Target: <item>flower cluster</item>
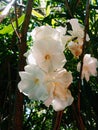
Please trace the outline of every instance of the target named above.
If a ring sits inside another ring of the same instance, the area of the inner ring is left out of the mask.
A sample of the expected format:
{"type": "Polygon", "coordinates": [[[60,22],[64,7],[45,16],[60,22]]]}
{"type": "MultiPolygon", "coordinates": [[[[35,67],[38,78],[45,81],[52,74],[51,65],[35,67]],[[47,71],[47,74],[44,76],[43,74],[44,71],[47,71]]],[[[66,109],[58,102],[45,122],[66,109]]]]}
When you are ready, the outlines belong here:
{"type": "Polygon", "coordinates": [[[66,64],[66,59],[64,53],[63,54],[64,48],[60,39],[60,33],[55,29],[49,26],[40,26],[42,27],[37,27],[33,30],[32,35],[32,36],[34,40],[34,44],[29,51],[26,52],[28,53],[25,53],[27,64],[28,65],[24,67],[25,71],[21,72],[19,72],[21,79],[20,83],[18,84],[19,90],[29,97],[31,99],[38,100],[42,100],[45,104],[47,106],[52,105],[55,110],[58,111],[63,109],[71,104],[73,100],[73,98],[69,89],[68,88],[69,86],[72,82],[72,76],[71,72],[67,72],[67,70],[62,67],[66,64]]]}
{"type": "MultiPolygon", "coordinates": [[[[18,85],[19,90],[31,99],[35,100],[39,100],[43,101],[46,106],[48,107],[52,104],[54,110],[57,111],[63,110],[66,107],[72,104],[73,100],[73,98],[69,89],[69,87],[73,80],[72,73],[67,71],[64,67],[67,61],[64,54],[65,47],[66,45],[68,50],[69,49],[73,55],[77,58],[81,55],[82,51],[83,42],[84,34],[84,29],[82,25],[78,23],[78,19],[72,19],[68,21],[70,24],[72,29],[68,31],[66,27],[60,27],[62,26],[55,28],[55,29],[50,26],[45,26],[37,27],[33,30],[31,34],[34,41],[33,45],[24,55],[26,58],[27,65],[24,67],[24,71],[18,73],[20,74],[21,80],[18,85]]],[[[82,77],[83,78],[85,77],[87,81],[89,80],[89,76],[92,75],[96,76],[96,67],[98,67],[94,64],[98,61],[93,58],[91,58],[89,54],[84,57],[84,63],[82,77]],[[88,64],[84,64],[86,59],[88,59],[88,64]],[[87,67],[91,65],[91,68],[87,67]],[[90,69],[93,68],[92,70],[90,69]]],[[[80,62],[77,67],[77,68],[79,72],[80,66],[80,62]]],[[[89,41],[89,37],[87,33],[86,40],[89,41]]]]}

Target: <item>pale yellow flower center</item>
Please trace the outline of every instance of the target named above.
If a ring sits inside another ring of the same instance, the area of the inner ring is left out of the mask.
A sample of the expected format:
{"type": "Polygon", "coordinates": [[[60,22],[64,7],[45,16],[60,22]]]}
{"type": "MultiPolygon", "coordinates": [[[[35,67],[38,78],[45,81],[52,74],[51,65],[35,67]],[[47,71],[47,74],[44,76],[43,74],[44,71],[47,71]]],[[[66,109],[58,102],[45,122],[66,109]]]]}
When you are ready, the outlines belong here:
{"type": "Polygon", "coordinates": [[[51,56],[48,54],[45,55],[45,60],[50,60],[51,56]]]}
{"type": "Polygon", "coordinates": [[[60,83],[58,82],[53,82],[53,86],[56,86],[54,87],[59,86],[60,86],[60,83]]]}
{"type": "Polygon", "coordinates": [[[35,84],[38,84],[39,83],[39,79],[37,78],[35,78],[34,81],[35,84]]]}

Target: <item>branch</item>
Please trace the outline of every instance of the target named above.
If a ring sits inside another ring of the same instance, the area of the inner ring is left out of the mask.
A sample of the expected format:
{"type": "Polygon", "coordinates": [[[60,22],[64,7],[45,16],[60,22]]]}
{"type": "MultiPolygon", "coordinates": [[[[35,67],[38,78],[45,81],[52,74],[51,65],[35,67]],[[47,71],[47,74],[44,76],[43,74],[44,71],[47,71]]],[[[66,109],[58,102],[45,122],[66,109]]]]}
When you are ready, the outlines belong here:
{"type": "MultiPolygon", "coordinates": [[[[22,30],[21,30],[21,34],[22,34],[22,41],[25,41],[23,40],[25,38],[26,39],[26,36],[27,36],[28,26],[29,26],[30,18],[31,17],[31,12],[32,12],[32,4],[33,4],[33,0],[28,0],[27,11],[26,12],[25,18],[23,23],[22,30]]],[[[25,40],[26,41],[26,40],[25,40]]]]}
{"type": "Polygon", "coordinates": [[[53,127],[54,125],[53,130],[59,130],[60,128],[61,121],[63,113],[63,111],[60,111],[56,113],[56,117],[53,122],[53,127]]]}
{"type": "Polygon", "coordinates": [[[83,44],[82,53],[80,59],[81,57],[81,63],[80,74],[79,79],[79,83],[78,87],[79,85],[78,90],[78,109],[80,112],[80,96],[82,83],[81,82],[82,73],[83,65],[83,60],[85,52],[86,42],[86,36],[89,26],[89,12],[90,0],[87,0],[86,7],[86,11],[85,24],[84,35],[83,44]]]}
{"type": "Polygon", "coordinates": [[[74,101],[72,105],[73,111],[73,115],[76,119],[76,123],[77,123],[78,130],[85,130],[84,122],[83,121],[81,115],[78,110],[77,107],[77,106],[74,101]]]}
{"type": "Polygon", "coordinates": [[[74,106],[76,104],[73,104],[74,113],[75,113],[76,120],[78,125],[78,129],[81,130],[85,130],[85,128],[80,112],[80,99],[81,91],[82,83],[81,79],[82,75],[83,64],[83,60],[85,52],[86,42],[86,36],[89,26],[89,12],[90,0],[87,0],[86,6],[86,10],[85,25],[84,33],[83,46],[82,53],[80,58],[81,60],[80,77],[79,75],[79,77],[78,92],[78,99],[77,106],[74,106]],[[77,111],[78,112],[75,112],[75,108],[77,111]]]}
{"type": "Polygon", "coordinates": [[[19,43],[21,43],[21,39],[17,30],[16,28],[15,30],[15,28],[12,21],[11,20],[11,24],[14,31],[19,40],[19,43]]]}
{"type": "Polygon", "coordinates": [[[77,0],[76,4],[76,8],[77,8],[80,2],[80,0],[77,0]]]}
{"type": "MultiPolygon", "coordinates": [[[[20,50],[19,55],[19,70],[23,71],[22,70],[24,69],[25,63],[25,59],[23,55],[26,51],[27,49],[26,40],[28,28],[30,20],[31,13],[32,9],[33,0],[28,0],[27,6],[26,13],[24,21],[21,32],[21,43],[19,45],[19,52],[20,50]]],[[[15,126],[14,130],[22,130],[22,126],[23,112],[23,96],[19,91],[17,87],[16,92],[16,100],[15,109],[16,107],[15,114],[15,126]]]]}
{"type": "Polygon", "coordinates": [[[69,14],[71,17],[72,19],[73,16],[68,3],[68,0],[65,0],[65,5],[67,9],[69,14]]]}

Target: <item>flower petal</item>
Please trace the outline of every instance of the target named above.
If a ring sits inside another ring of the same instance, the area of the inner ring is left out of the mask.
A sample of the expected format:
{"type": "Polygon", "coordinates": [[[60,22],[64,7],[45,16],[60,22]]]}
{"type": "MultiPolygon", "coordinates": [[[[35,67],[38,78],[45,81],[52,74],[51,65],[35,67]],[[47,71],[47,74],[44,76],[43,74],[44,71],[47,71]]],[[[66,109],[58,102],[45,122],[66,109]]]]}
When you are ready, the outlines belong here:
{"type": "Polygon", "coordinates": [[[48,25],[46,26],[37,27],[32,31],[31,36],[32,36],[34,41],[41,40],[43,39],[44,40],[50,37],[51,38],[56,39],[54,40],[59,40],[59,35],[60,35],[58,31],[50,26],[48,25]]]}
{"type": "Polygon", "coordinates": [[[68,89],[65,94],[66,96],[65,100],[61,100],[61,99],[56,97],[52,102],[53,109],[56,111],[60,111],[65,109],[66,107],[71,105],[73,101],[73,97],[71,95],[70,91],[68,89]]]}

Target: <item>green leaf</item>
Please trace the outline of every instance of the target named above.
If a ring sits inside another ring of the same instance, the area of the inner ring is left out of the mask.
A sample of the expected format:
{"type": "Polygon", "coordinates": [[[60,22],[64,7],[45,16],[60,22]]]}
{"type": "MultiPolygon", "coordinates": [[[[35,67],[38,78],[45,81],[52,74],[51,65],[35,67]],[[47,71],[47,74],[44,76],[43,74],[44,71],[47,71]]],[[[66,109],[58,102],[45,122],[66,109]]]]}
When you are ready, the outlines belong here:
{"type": "Polygon", "coordinates": [[[46,18],[50,13],[50,5],[48,5],[46,11],[46,18]]]}
{"type": "MultiPolygon", "coordinates": [[[[15,28],[16,30],[16,22],[14,21],[13,23],[14,29],[13,29],[12,24],[10,24],[7,26],[5,26],[1,31],[0,29],[0,34],[7,34],[5,33],[12,34],[14,31],[15,28]]],[[[18,26],[22,26],[20,25],[22,24],[24,20],[25,14],[22,15],[22,16],[18,18],[18,26]]]]}
{"type": "Polygon", "coordinates": [[[36,11],[34,10],[32,10],[32,15],[36,16],[37,18],[44,19],[44,16],[36,11]]]}
{"type": "Polygon", "coordinates": [[[52,26],[53,28],[56,22],[53,18],[51,21],[52,26]]]}

